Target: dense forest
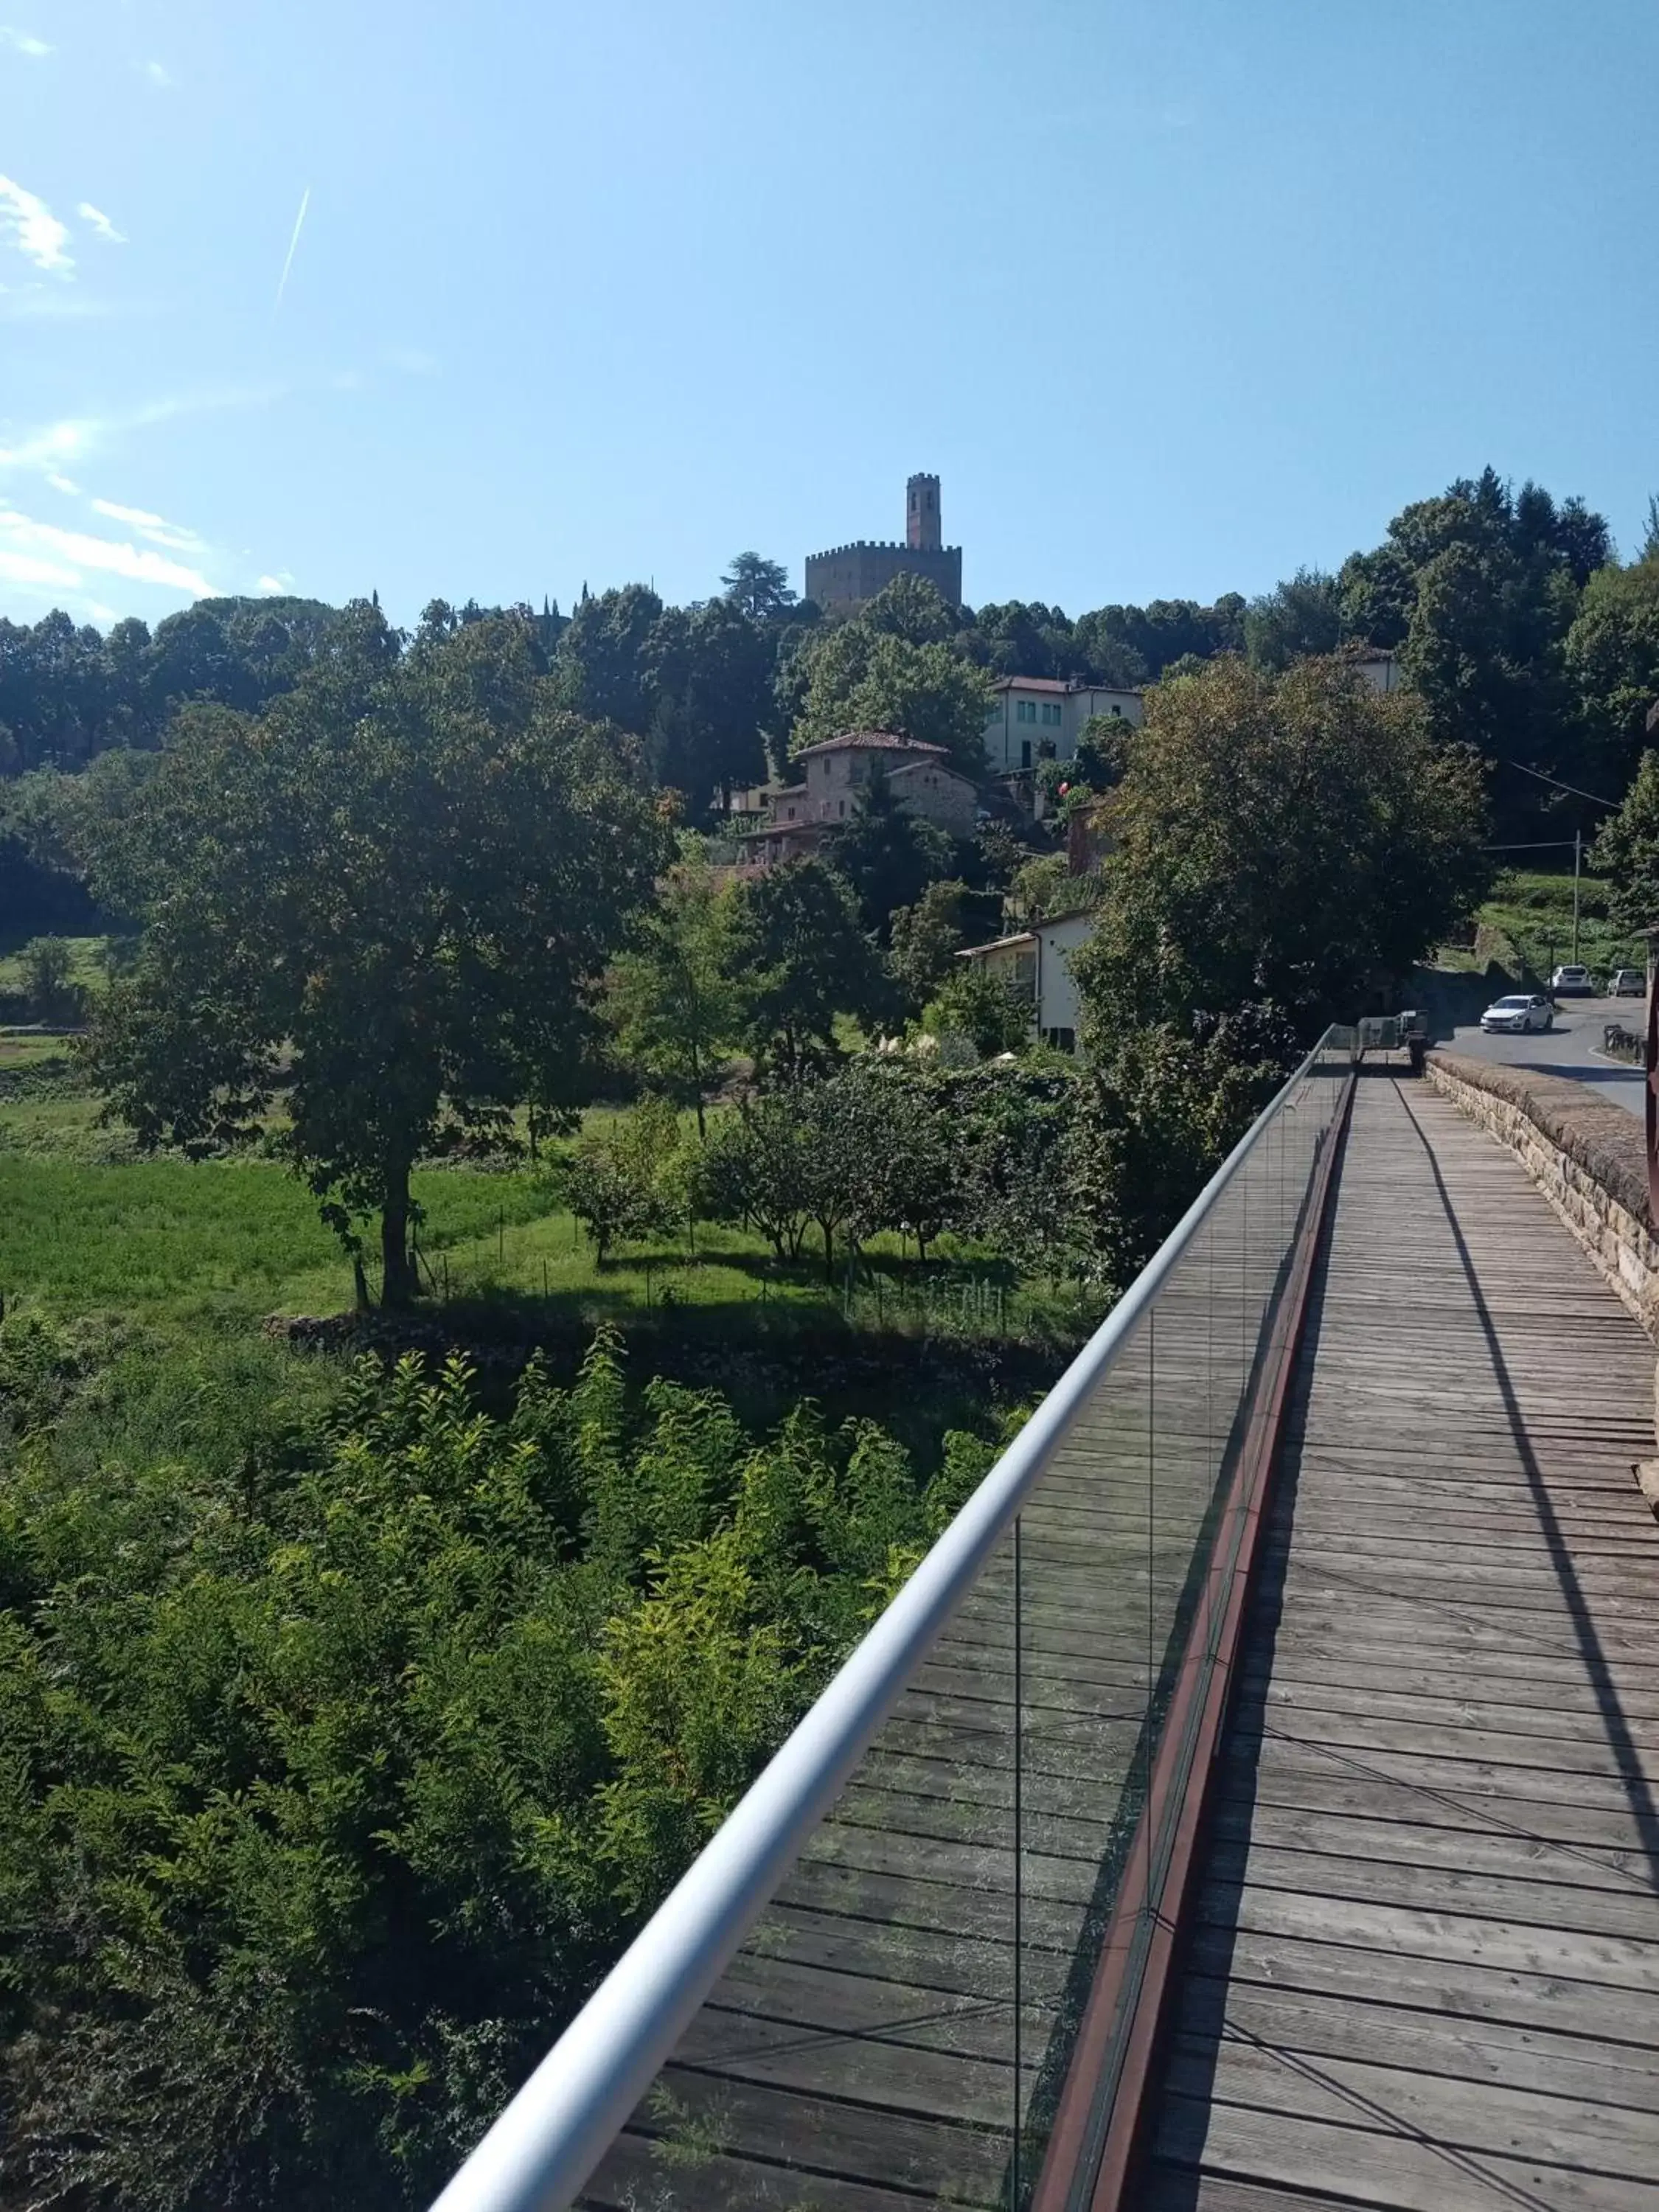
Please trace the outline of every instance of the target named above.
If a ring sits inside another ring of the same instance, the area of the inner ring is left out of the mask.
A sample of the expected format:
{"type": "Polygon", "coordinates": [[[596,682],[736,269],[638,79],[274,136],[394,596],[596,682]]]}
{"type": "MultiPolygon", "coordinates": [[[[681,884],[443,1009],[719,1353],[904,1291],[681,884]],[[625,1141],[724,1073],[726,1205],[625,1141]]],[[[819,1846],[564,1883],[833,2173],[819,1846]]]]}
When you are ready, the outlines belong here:
{"type": "Polygon", "coordinates": [[[709,601],[673,608],[636,584],[555,609],[430,606],[407,635],[368,601],[208,600],[156,626],[0,625],[0,949],[21,945],[1,995],[0,1144],[0,1995],[1,2195],[108,2212],[423,2203],[980,1478],[1023,1407],[1126,1285],[1323,1024],[1389,994],[1484,895],[1500,846],[1593,827],[1632,902],[1659,885],[1659,758],[1642,748],[1659,680],[1659,514],[1637,561],[1618,563],[1599,517],[1487,473],[1405,509],[1381,546],[1252,601],[955,610],[910,578],[837,622],[795,600],[777,563],[741,555],[709,601]],[[1142,688],[1144,726],[1091,726],[1074,762],[1043,763],[1044,815],[993,791],[968,835],[917,819],[875,777],[814,855],[763,872],[733,867],[727,803],[816,737],[856,725],[929,738],[978,776],[990,678],[1012,672],[1142,688]],[[1084,902],[1079,1055],[1044,1048],[1025,1004],[957,952],[1009,922],[1084,902]],[[1395,650],[1407,683],[1382,696],[1355,668],[1355,647],[1395,650]],[[1081,815],[1110,851],[1079,875],[1064,832],[1081,815]]]}

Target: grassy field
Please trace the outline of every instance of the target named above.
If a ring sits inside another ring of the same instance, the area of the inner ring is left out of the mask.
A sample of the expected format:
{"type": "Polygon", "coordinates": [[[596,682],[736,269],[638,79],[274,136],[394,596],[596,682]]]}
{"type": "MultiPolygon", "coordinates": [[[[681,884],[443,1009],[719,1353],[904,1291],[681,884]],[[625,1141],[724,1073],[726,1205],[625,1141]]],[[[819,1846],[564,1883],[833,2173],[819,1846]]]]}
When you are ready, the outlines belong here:
{"type": "MultiPolygon", "coordinates": [[[[1499,876],[1491,898],[1478,910],[1475,946],[1461,951],[1443,951],[1438,957],[1443,966],[1484,969],[1493,963],[1519,981],[1543,982],[1553,967],[1573,960],[1573,884],[1571,873],[1512,870],[1499,876]]],[[[1601,978],[1619,966],[1645,967],[1645,944],[1618,929],[1607,918],[1606,882],[1586,873],[1579,882],[1578,959],[1601,978]]]]}
{"type": "MultiPolygon", "coordinates": [[[[500,1173],[444,1166],[415,1176],[428,1301],[474,1334],[589,1330],[603,1320],[702,1338],[832,1326],[889,1336],[943,1334],[980,1340],[1018,1335],[1045,1343],[1074,1340],[1096,1316],[1089,1298],[1012,1283],[1005,1267],[965,1252],[921,1267],[896,1238],[874,1239],[851,1284],[841,1267],[831,1283],[815,1253],[783,1266],[761,1237],[734,1227],[700,1224],[681,1243],[624,1250],[601,1267],[547,1173],[526,1166],[500,1173]]],[[[256,1158],[201,1161],[137,1155],[126,1133],[99,1126],[96,1102],[82,1091],[58,1040],[51,1053],[0,1071],[0,1292],[64,1318],[109,1313],[149,1324],[195,1326],[277,1315],[339,1314],[352,1304],[351,1266],[304,1188],[277,1163],[256,1158]]]]}
{"type": "MultiPolygon", "coordinates": [[[[71,958],[70,981],[94,998],[102,992],[106,980],[104,958],[106,939],[100,936],[65,938],[71,958]]],[[[25,988],[25,972],[21,957],[22,945],[19,940],[0,953],[0,994],[20,993],[25,988]]]]}

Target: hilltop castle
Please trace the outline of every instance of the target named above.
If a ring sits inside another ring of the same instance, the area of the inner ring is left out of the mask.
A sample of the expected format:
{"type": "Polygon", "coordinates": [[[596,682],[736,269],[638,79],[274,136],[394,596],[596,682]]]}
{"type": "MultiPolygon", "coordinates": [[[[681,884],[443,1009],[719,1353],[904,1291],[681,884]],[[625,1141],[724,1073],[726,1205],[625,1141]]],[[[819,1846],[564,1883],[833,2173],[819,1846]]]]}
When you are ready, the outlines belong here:
{"type": "Polygon", "coordinates": [[[904,543],[861,540],[805,557],[805,596],[826,612],[850,613],[872,598],[899,574],[916,574],[934,584],[948,604],[958,607],[962,602],[960,547],[945,547],[942,542],[939,477],[935,474],[915,474],[907,480],[907,536],[904,543]]]}

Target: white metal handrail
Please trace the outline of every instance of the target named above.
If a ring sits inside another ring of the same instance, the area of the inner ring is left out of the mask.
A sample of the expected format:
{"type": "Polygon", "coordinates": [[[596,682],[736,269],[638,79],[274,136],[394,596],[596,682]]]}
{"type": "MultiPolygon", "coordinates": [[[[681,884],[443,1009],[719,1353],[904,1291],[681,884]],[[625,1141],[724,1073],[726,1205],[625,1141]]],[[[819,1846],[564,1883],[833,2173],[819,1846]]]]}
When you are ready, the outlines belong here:
{"type": "Polygon", "coordinates": [[[1267,1129],[1323,1058],[1354,1049],[1352,1030],[1330,1028],[1227,1158],[1087,1345],[1084,1347],[640,1934],[437,2198],[431,2212],[562,2212],[576,2197],[823,1818],[932,1645],[944,1630],[1024,1504],[1082,1406],[1090,1398],[1206,1218],[1267,1129]]]}

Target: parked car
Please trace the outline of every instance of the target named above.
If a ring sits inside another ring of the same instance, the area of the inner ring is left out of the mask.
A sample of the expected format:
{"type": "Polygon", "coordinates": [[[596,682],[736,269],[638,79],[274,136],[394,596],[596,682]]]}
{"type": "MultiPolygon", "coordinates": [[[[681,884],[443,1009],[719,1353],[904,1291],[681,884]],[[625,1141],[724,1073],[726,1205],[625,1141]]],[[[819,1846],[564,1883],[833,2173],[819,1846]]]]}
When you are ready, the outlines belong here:
{"type": "Polygon", "coordinates": [[[1588,968],[1581,964],[1568,964],[1555,968],[1551,981],[1551,993],[1553,997],[1573,996],[1594,996],[1594,988],[1588,968]]]}
{"type": "Polygon", "coordinates": [[[1521,1033],[1550,1030],[1553,1025],[1553,1010],[1547,1000],[1539,994],[1513,994],[1502,998],[1486,1008],[1480,1018],[1480,1027],[1486,1032],[1505,1031],[1521,1033]]]}
{"type": "Polygon", "coordinates": [[[1620,968],[1613,972],[1608,985],[1608,996],[1646,996],[1646,978],[1643,970],[1633,968],[1620,968]]]}

